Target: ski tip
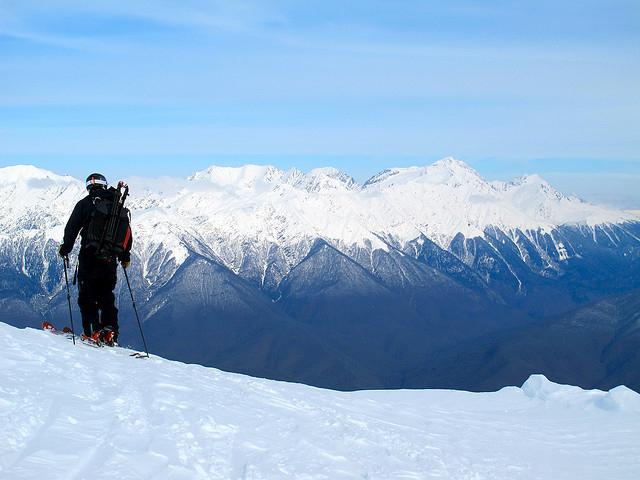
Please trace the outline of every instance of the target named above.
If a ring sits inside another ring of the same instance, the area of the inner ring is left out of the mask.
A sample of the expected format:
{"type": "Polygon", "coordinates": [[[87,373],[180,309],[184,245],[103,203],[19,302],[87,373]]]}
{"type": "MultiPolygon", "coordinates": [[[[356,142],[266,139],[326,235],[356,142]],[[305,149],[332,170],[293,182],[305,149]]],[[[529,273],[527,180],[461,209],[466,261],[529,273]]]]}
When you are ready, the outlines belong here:
{"type": "Polygon", "coordinates": [[[148,354],[140,352],[135,352],[129,355],[132,357],[135,358],[150,358],[148,354]]]}

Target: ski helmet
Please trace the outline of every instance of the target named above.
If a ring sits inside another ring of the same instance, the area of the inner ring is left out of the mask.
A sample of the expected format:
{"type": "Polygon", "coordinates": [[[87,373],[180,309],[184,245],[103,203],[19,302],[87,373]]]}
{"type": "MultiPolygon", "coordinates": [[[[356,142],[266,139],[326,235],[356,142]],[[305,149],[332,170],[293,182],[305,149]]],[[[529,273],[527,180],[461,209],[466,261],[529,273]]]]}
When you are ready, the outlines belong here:
{"type": "Polygon", "coordinates": [[[107,189],[107,182],[106,177],[101,174],[97,173],[92,173],[87,177],[86,182],[86,190],[90,191],[95,188],[100,188],[107,189]]]}

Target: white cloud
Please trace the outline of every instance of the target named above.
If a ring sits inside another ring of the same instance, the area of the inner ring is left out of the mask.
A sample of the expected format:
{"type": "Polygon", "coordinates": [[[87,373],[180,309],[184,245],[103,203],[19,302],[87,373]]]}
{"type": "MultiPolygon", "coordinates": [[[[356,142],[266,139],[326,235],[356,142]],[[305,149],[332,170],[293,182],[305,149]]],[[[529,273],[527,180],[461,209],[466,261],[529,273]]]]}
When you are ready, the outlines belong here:
{"type": "Polygon", "coordinates": [[[600,171],[591,173],[566,172],[560,173],[547,173],[543,176],[559,190],[566,194],[573,194],[589,202],[613,206],[613,207],[627,209],[640,208],[640,173],[609,173],[600,171]]]}

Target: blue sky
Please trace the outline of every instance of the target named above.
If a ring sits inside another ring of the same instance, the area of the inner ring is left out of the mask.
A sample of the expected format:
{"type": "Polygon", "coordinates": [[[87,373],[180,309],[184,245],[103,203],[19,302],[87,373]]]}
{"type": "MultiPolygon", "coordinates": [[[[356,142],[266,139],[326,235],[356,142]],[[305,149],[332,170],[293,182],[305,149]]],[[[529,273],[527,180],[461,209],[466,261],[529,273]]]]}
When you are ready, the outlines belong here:
{"type": "Polygon", "coordinates": [[[95,169],[117,177],[143,174],[184,176],[212,164],[270,163],[282,167],[336,166],[362,181],[385,167],[427,164],[448,154],[464,160],[488,178],[508,178],[527,173],[540,173],[564,192],[628,208],[640,208],[640,2],[636,1],[378,1],[208,1],[0,0],[0,166],[26,162],[79,177],[95,169]]]}

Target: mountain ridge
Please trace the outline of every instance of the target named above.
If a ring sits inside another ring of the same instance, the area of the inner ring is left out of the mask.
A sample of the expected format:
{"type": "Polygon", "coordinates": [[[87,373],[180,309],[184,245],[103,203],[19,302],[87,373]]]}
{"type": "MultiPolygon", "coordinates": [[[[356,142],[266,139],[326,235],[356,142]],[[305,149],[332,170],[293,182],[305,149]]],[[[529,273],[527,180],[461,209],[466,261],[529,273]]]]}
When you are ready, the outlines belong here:
{"type": "MultiPolygon", "coordinates": [[[[577,234],[591,237],[596,244],[603,235],[613,247],[624,238],[640,240],[640,236],[633,225],[639,225],[640,218],[628,212],[612,210],[560,194],[536,174],[508,182],[488,182],[462,161],[447,157],[429,166],[386,170],[377,176],[377,181],[359,187],[352,178],[333,168],[317,168],[305,174],[295,169],[284,171],[271,166],[210,167],[185,179],[135,180],[128,206],[132,210],[136,245],[135,252],[144,278],[151,284],[169,276],[193,253],[204,255],[248,279],[259,279],[259,284],[275,293],[281,280],[305,258],[314,242],[321,239],[374,272],[375,266],[368,258],[376,251],[419,255],[413,245],[428,239],[441,249],[440,257],[448,251],[469,267],[478,263],[468,246],[486,241],[485,255],[496,258],[491,262],[504,263],[500,244],[513,246],[514,258],[540,274],[563,271],[565,263],[584,254],[569,238],[577,234]]],[[[24,256],[41,255],[48,271],[47,252],[61,240],[63,227],[75,202],[86,194],[81,181],[31,166],[0,167],[0,201],[7,206],[0,222],[0,251],[27,276],[34,277],[24,256]]],[[[522,284],[514,269],[506,262],[515,283],[522,284]]],[[[431,255],[437,265],[445,265],[431,255]]]]}
{"type": "MultiPolygon", "coordinates": [[[[356,185],[351,178],[333,168],[282,171],[269,166],[211,167],[187,179],[132,179],[129,206],[133,214],[134,244],[130,280],[155,353],[237,371],[343,389],[427,386],[452,368],[442,358],[454,358],[461,346],[506,329],[524,329],[529,325],[603,298],[640,288],[640,223],[633,215],[589,204],[561,194],[534,175],[506,184],[486,181],[462,161],[448,158],[429,166],[392,169],[367,187],[356,185]],[[278,335],[265,336],[265,324],[278,335]],[[208,333],[201,343],[198,330],[208,333]],[[318,355],[310,362],[309,351],[318,355]]],[[[0,201],[7,205],[0,224],[0,319],[19,326],[37,325],[42,319],[57,321],[68,316],[62,267],[56,251],[73,204],[87,194],[81,181],[28,167],[0,169],[0,201]]],[[[115,292],[122,318],[133,318],[127,289],[120,281],[115,292]]],[[[507,378],[499,371],[486,373],[486,385],[503,385],[507,378]]],[[[123,321],[121,337],[136,342],[135,323],[123,321]]],[[[622,365],[619,377],[637,385],[637,372],[622,365]]],[[[618,344],[623,358],[637,340],[632,336],[618,344]]],[[[458,375],[458,389],[474,385],[473,378],[458,375]]],[[[580,346],[571,355],[581,356],[580,346]]]]}

